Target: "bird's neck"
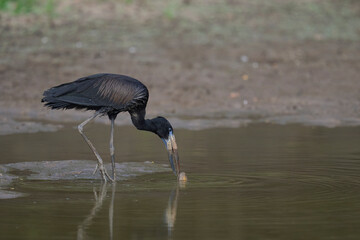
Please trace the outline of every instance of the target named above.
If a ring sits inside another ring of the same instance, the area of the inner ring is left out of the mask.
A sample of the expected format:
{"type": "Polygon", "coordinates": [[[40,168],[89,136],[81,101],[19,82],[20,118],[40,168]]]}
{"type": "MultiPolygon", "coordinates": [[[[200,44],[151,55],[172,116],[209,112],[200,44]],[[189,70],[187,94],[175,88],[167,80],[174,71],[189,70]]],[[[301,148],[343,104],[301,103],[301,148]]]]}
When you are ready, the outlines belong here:
{"type": "Polygon", "coordinates": [[[146,115],[145,109],[142,110],[134,112],[130,112],[132,122],[137,129],[140,130],[149,131],[155,133],[156,133],[156,129],[157,130],[151,119],[145,119],[145,113],[146,115]]]}

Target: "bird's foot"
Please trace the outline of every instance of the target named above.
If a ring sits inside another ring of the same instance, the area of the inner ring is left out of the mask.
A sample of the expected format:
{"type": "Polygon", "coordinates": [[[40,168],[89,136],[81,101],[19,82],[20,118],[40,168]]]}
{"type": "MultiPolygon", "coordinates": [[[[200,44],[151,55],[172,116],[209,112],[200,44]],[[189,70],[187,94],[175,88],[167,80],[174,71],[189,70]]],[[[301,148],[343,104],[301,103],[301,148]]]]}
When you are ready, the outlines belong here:
{"type": "Polygon", "coordinates": [[[99,169],[100,171],[100,175],[101,173],[102,178],[106,184],[107,180],[109,180],[111,182],[115,182],[115,173],[113,170],[113,178],[111,178],[109,174],[107,172],[104,166],[100,166],[99,168],[99,164],[97,164],[93,172],[93,175],[95,175],[99,169]]]}
{"type": "Polygon", "coordinates": [[[111,178],[109,174],[107,172],[104,166],[102,165],[99,166],[98,164],[95,170],[99,169],[100,171],[100,173],[104,182],[106,183],[108,179],[111,182],[115,182],[115,178],[111,178]]]}

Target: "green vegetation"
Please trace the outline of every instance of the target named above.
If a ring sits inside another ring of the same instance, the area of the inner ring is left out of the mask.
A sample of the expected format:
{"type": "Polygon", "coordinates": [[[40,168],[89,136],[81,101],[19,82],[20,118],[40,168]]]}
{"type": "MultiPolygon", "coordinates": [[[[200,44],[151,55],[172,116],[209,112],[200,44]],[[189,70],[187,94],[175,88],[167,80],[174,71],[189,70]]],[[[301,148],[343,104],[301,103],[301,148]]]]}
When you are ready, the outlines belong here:
{"type": "Polygon", "coordinates": [[[0,0],[0,11],[13,13],[14,14],[26,14],[31,13],[46,14],[49,16],[53,16],[55,12],[55,0],[0,0]]]}
{"type": "Polygon", "coordinates": [[[181,5],[178,1],[170,0],[166,5],[163,11],[163,14],[167,17],[171,19],[175,18],[177,16],[179,9],[180,7],[181,9],[181,5]]]}
{"type": "Polygon", "coordinates": [[[34,7],[36,4],[37,0],[0,0],[0,9],[3,11],[8,11],[19,14],[20,13],[27,13],[32,12],[34,7]]]}
{"type": "Polygon", "coordinates": [[[299,39],[317,38],[318,39],[342,39],[355,40],[359,38],[359,33],[356,29],[360,29],[360,18],[358,14],[360,4],[348,0],[342,1],[309,1],[305,2],[285,1],[282,3],[276,3],[269,1],[258,0],[262,7],[258,14],[261,16],[268,16],[263,18],[259,25],[262,30],[266,31],[270,28],[275,27],[277,32],[282,35],[295,37],[299,39]]]}
{"type": "Polygon", "coordinates": [[[210,0],[206,1],[164,0],[153,0],[149,1],[137,0],[81,0],[74,3],[70,1],[64,3],[61,8],[56,8],[59,0],[0,0],[0,11],[12,14],[16,17],[25,14],[43,15],[51,18],[56,15],[60,20],[70,20],[77,21],[82,18],[81,12],[88,12],[85,19],[97,23],[105,16],[121,23],[132,24],[144,26],[144,32],[156,31],[161,26],[171,28],[168,34],[180,33],[184,38],[191,39],[200,42],[204,42],[228,39],[232,41],[241,41],[245,39],[258,40],[274,40],[309,39],[324,40],[331,39],[358,40],[360,36],[360,19],[359,15],[360,7],[360,1],[349,0],[337,1],[326,0],[322,1],[313,0],[285,1],[251,0],[245,1],[222,1],[210,0]],[[100,10],[93,11],[96,7],[100,10]],[[146,26],[142,25],[145,20],[146,26]]]}

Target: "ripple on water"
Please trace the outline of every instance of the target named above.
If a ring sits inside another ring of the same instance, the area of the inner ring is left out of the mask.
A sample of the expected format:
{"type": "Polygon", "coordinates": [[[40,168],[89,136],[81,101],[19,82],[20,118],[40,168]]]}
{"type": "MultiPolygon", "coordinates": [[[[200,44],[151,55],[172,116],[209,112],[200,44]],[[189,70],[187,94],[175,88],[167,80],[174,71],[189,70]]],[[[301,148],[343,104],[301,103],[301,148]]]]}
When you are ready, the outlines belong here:
{"type": "Polygon", "coordinates": [[[299,171],[300,170],[287,171],[289,170],[273,170],[263,171],[250,174],[229,175],[209,174],[196,175],[188,174],[189,180],[186,186],[189,189],[218,188],[223,191],[240,192],[242,199],[252,200],[249,204],[259,203],[269,201],[278,204],[288,204],[292,205],[307,204],[318,205],[327,204],[334,205],[341,204],[345,201],[352,202],[355,198],[360,196],[360,176],[356,173],[359,169],[348,168],[344,166],[328,167],[324,169],[324,166],[320,166],[299,171]]]}

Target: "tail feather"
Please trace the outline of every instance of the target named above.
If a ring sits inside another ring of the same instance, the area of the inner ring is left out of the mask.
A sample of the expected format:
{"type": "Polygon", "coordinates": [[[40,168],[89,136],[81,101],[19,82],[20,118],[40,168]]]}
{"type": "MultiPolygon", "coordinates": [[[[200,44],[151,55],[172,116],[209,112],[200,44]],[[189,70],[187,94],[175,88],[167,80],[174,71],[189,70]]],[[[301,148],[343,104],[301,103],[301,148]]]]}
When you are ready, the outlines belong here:
{"type": "Polygon", "coordinates": [[[73,108],[75,107],[71,107],[71,104],[61,101],[57,100],[56,98],[50,97],[46,97],[42,98],[41,102],[44,102],[46,107],[48,107],[52,109],[66,109],[73,108]]]}
{"type": "Polygon", "coordinates": [[[62,96],[72,92],[75,90],[75,86],[70,84],[64,84],[57,86],[44,91],[43,96],[44,96],[41,101],[45,103],[44,105],[52,109],[67,109],[74,108],[78,107],[73,104],[63,101],[59,98],[62,96]]]}

